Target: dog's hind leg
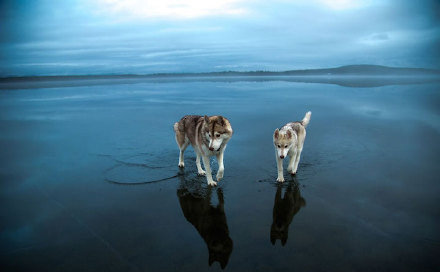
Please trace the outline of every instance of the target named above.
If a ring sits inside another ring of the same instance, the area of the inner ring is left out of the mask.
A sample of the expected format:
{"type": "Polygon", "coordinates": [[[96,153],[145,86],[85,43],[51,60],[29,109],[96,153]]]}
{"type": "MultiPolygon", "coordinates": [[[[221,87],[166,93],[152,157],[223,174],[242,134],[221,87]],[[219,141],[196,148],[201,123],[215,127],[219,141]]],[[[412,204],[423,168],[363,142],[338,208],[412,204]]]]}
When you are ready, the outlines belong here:
{"type": "Polygon", "coordinates": [[[198,172],[198,175],[203,176],[207,173],[203,170],[203,169],[200,162],[200,154],[196,152],[197,157],[196,158],[196,164],[198,172]]]}
{"type": "Polygon", "coordinates": [[[182,142],[179,138],[178,140],[178,136],[176,133],[176,140],[179,146],[180,151],[179,158],[179,162],[178,166],[181,168],[185,167],[184,166],[184,152],[188,146],[189,145],[189,141],[187,137],[184,136],[183,138],[184,138],[182,142]]]}
{"type": "Polygon", "coordinates": [[[178,166],[181,168],[185,167],[184,166],[184,156],[183,154],[189,143],[189,139],[186,136],[182,129],[179,129],[179,124],[181,127],[181,123],[180,122],[176,122],[174,125],[175,136],[176,142],[179,148],[180,152],[179,157],[179,161],[178,166]]]}

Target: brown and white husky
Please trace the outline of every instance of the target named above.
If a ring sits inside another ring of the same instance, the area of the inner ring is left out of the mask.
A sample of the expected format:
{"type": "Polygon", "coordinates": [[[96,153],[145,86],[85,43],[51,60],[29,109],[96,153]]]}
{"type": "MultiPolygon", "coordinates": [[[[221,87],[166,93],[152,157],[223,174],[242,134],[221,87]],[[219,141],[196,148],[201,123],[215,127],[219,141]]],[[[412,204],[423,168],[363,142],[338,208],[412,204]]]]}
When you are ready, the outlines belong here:
{"type": "Polygon", "coordinates": [[[283,169],[283,160],[288,154],[290,158],[287,170],[293,175],[295,175],[297,171],[298,166],[306,135],[306,128],[310,121],[311,113],[310,111],[305,114],[305,116],[302,121],[291,122],[286,124],[280,129],[276,129],[273,135],[273,140],[275,148],[276,158],[277,162],[278,174],[277,181],[284,182],[283,169]]]}
{"type": "Polygon", "coordinates": [[[232,135],[233,131],[229,121],[225,117],[219,116],[210,116],[186,115],[178,122],[174,124],[175,137],[180,150],[179,162],[178,166],[182,168],[184,167],[184,152],[188,145],[191,144],[196,153],[196,163],[199,175],[206,175],[208,184],[214,186],[218,184],[212,178],[209,157],[216,155],[219,167],[216,177],[219,182],[223,177],[224,171],[223,156],[226,146],[232,135]],[[206,172],[202,169],[200,162],[200,157],[202,157],[203,162],[206,172]]]}

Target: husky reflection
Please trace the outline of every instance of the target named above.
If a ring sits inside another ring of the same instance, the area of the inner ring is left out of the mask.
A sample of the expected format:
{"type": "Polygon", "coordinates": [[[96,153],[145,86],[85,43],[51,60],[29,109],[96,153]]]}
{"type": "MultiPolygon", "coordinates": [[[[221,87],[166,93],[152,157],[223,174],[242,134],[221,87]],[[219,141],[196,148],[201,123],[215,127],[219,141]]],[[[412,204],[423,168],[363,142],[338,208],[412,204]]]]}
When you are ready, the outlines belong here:
{"type": "Polygon", "coordinates": [[[208,188],[207,196],[193,195],[185,188],[178,189],[177,193],[182,210],[185,217],[197,230],[207,245],[209,253],[209,266],[211,266],[213,262],[218,261],[222,269],[226,268],[233,246],[233,242],[229,236],[229,232],[224,211],[224,201],[221,189],[217,190],[219,204],[215,207],[210,204],[212,188],[208,188]]]}
{"type": "Polygon", "coordinates": [[[273,212],[273,222],[271,227],[270,238],[272,244],[274,245],[277,239],[281,239],[280,240],[283,247],[286,243],[288,238],[288,234],[289,226],[294,216],[305,204],[305,199],[301,197],[300,193],[299,186],[296,184],[289,183],[284,194],[284,198],[281,198],[282,192],[282,186],[280,185],[277,186],[277,191],[275,197],[273,212]]]}

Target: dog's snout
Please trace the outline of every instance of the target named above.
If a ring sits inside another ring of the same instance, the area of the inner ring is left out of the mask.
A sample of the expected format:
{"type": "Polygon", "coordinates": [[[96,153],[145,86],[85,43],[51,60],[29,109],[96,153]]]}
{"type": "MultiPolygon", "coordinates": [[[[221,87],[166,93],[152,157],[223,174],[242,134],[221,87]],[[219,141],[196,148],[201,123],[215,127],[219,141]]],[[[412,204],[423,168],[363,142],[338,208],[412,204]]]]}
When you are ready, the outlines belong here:
{"type": "Polygon", "coordinates": [[[284,159],[284,155],[281,155],[280,158],[283,159],[284,159]]]}
{"type": "Polygon", "coordinates": [[[211,151],[214,151],[214,148],[213,147],[209,147],[210,152],[211,151]]]}

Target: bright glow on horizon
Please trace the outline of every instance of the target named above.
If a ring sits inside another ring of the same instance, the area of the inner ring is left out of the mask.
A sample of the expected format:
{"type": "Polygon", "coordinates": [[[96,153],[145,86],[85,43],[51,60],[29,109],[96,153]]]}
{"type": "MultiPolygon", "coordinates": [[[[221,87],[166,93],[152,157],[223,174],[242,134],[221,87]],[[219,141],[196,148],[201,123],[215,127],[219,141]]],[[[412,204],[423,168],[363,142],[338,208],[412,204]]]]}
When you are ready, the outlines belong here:
{"type": "Polygon", "coordinates": [[[347,10],[362,7],[371,3],[371,1],[364,1],[356,0],[358,1],[352,0],[319,0],[319,4],[320,3],[332,9],[337,10],[347,10]]]}
{"type": "Polygon", "coordinates": [[[188,19],[211,16],[218,15],[237,15],[246,13],[246,9],[237,5],[240,3],[245,1],[243,0],[225,0],[219,1],[197,0],[158,0],[123,0],[98,0],[98,2],[104,9],[106,11],[113,13],[127,15],[140,19],[160,18],[181,19],[188,19]]]}

